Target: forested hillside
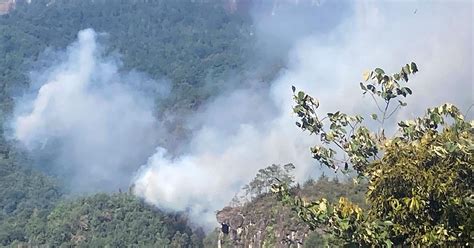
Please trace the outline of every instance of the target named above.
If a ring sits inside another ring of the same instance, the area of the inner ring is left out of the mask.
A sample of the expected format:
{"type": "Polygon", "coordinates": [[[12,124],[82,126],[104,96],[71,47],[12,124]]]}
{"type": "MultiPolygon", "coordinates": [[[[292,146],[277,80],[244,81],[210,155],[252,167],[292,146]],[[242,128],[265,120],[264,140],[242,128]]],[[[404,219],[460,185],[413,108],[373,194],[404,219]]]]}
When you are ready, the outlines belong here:
{"type": "Polygon", "coordinates": [[[28,69],[34,67],[39,55],[47,48],[57,49],[64,48],[75,39],[78,31],[87,28],[92,28],[98,32],[107,32],[106,43],[109,52],[119,54],[126,68],[144,72],[156,79],[165,78],[172,80],[175,92],[173,101],[183,101],[184,107],[190,107],[212,94],[212,87],[204,88],[207,78],[217,78],[231,72],[242,70],[251,47],[250,20],[244,16],[227,13],[222,4],[184,1],[116,1],[112,0],[92,1],[55,1],[51,5],[49,0],[38,0],[28,4],[20,0],[13,12],[0,18],[0,53],[2,70],[0,77],[3,110],[11,108],[11,102],[6,100],[12,92],[18,92],[28,85],[28,69]]]}
{"type": "MultiPolygon", "coordinates": [[[[29,72],[46,63],[42,57],[45,50],[61,50],[75,40],[79,29],[92,28],[107,35],[101,37],[107,50],[107,54],[119,56],[124,65],[123,70],[135,70],[146,73],[156,80],[163,78],[172,82],[172,93],[166,105],[185,112],[196,106],[218,91],[219,85],[210,85],[208,78],[222,78],[245,67],[244,59],[251,49],[250,20],[244,16],[229,14],[222,4],[184,1],[56,1],[36,0],[29,4],[24,1],[18,1],[15,10],[0,17],[0,120],[5,121],[12,111],[15,97],[28,88],[30,83],[29,72]]],[[[0,245],[33,244],[98,246],[126,244],[140,246],[201,247],[204,234],[190,229],[185,216],[165,214],[143,203],[135,197],[126,193],[111,195],[94,195],[76,200],[61,189],[61,180],[46,175],[31,166],[32,162],[27,152],[20,145],[4,140],[2,126],[0,169],[0,245]]]]}
{"type": "Polygon", "coordinates": [[[145,203],[127,192],[112,194],[98,194],[84,197],[70,196],[62,189],[60,180],[46,175],[31,168],[29,156],[15,145],[2,139],[0,158],[0,246],[35,245],[45,244],[53,247],[62,246],[77,246],[84,247],[109,245],[118,246],[125,244],[141,247],[145,246],[166,247],[202,247],[203,232],[200,228],[192,230],[188,225],[188,220],[184,214],[167,214],[145,203]]]}
{"type": "MultiPolygon", "coordinates": [[[[123,65],[122,69],[143,72],[155,80],[167,80],[171,82],[171,94],[165,101],[158,99],[156,114],[160,115],[163,111],[188,112],[200,106],[210,97],[227,87],[224,82],[231,76],[246,72],[252,67],[254,43],[253,30],[250,16],[245,12],[231,13],[224,2],[176,1],[126,1],[104,0],[98,1],[36,0],[29,3],[20,0],[9,14],[0,16],[0,110],[1,130],[0,149],[0,246],[30,245],[73,246],[88,247],[110,245],[119,247],[125,244],[140,247],[146,246],[163,247],[203,247],[204,232],[198,228],[191,229],[185,214],[167,214],[143,202],[123,189],[125,193],[91,195],[78,198],[68,193],[62,185],[62,179],[48,175],[47,165],[35,168],[33,159],[20,144],[5,139],[6,133],[4,124],[11,116],[15,102],[14,98],[25,92],[33,81],[30,72],[49,64],[50,54],[64,49],[77,38],[77,32],[85,28],[93,28],[96,32],[105,34],[99,38],[109,56],[117,56],[123,65]]],[[[276,67],[255,76],[260,80],[268,80],[277,71],[280,61],[276,61],[276,67]]],[[[204,245],[208,247],[215,247],[217,241],[209,237],[204,245]]],[[[169,124],[172,131],[181,125],[178,121],[169,124]]]]}
{"type": "Polygon", "coordinates": [[[8,245],[14,242],[27,241],[36,227],[37,223],[44,223],[49,213],[62,196],[62,191],[59,183],[55,179],[33,170],[28,165],[30,162],[26,153],[14,148],[13,144],[6,142],[2,137],[0,156],[0,245],[8,245]]]}
{"type": "Polygon", "coordinates": [[[472,41],[472,3],[460,1],[436,3],[373,1],[186,0],[16,0],[0,11],[0,247],[171,247],[215,248],[246,247],[311,248],[315,247],[472,246],[474,195],[472,191],[473,147],[472,96],[467,89],[472,84],[472,41]],[[380,63],[391,69],[409,60],[396,74],[387,74],[379,67],[364,73],[360,83],[360,69],[380,63]],[[365,98],[356,101],[360,88],[365,98]],[[432,70],[418,77],[417,71],[432,70]]]}

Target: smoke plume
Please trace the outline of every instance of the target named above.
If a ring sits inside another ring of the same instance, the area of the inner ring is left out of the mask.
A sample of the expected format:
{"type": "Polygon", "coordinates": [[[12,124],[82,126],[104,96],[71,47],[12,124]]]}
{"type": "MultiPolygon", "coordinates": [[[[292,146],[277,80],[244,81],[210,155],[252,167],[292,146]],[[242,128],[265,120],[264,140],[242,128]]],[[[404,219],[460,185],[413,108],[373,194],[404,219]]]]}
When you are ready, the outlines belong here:
{"type": "MultiPolygon", "coordinates": [[[[389,72],[396,72],[404,63],[415,61],[421,70],[409,83],[415,94],[407,99],[408,107],[395,116],[394,121],[419,115],[428,107],[451,101],[466,110],[473,102],[472,2],[468,1],[434,2],[415,1],[374,2],[370,1],[344,2],[323,1],[310,7],[288,1],[289,9],[285,9],[284,5],[272,10],[271,15],[255,14],[255,34],[259,44],[265,45],[261,61],[271,61],[273,53],[284,59],[285,67],[270,84],[255,83],[252,78],[245,80],[244,87],[231,86],[190,116],[185,117],[193,135],[181,153],[177,155],[155,145],[164,135],[157,120],[153,117],[153,100],[130,83],[150,81],[144,75],[120,72],[120,67],[112,60],[102,57],[96,41],[96,34],[91,30],[81,31],[77,42],[69,47],[66,59],[59,64],[40,73],[46,79],[32,98],[26,97],[21,100],[13,124],[14,136],[32,150],[57,148],[54,164],[63,167],[73,186],[83,191],[98,189],[114,189],[131,181],[134,185],[134,193],[160,208],[189,212],[196,222],[211,227],[215,225],[214,212],[228,203],[237,191],[253,177],[259,169],[275,164],[295,163],[296,177],[299,182],[326,171],[310,157],[309,148],[317,142],[316,138],[304,133],[294,125],[296,118],[291,112],[292,101],[291,84],[321,100],[321,113],[342,110],[350,114],[374,112],[376,108],[371,99],[362,97],[358,84],[364,70],[380,67],[389,72]],[[319,21],[323,24],[303,26],[309,21],[319,21]],[[324,18],[313,17],[324,14],[324,18]]],[[[158,88],[159,96],[165,97],[167,91],[158,88]]],[[[166,83],[154,83],[165,87],[166,83]]]]}
{"type": "MultiPolygon", "coordinates": [[[[310,158],[309,147],[317,142],[315,138],[303,133],[294,125],[295,117],[291,115],[292,98],[290,88],[292,84],[310,93],[321,100],[321,113],[342,109],[350,114],[375,111],[371,99],[362,98],[358,84],[364,70],[379,67],[395,72],[406,62],[416,61],[422,70],[410,83],[415,95],[408,99],[409,107],[393,119],[410,118],[423,113],[426,108],[446,102],[452,102],[465,109],[472,103],[472,2],[377,2],[365,1],[351,4],[351,13],[337,21],[330,30],[326,27],[304,30],[306,34],[293,41],[287,57],[287,67],[267,90],[254,87],[225,94],[208,104],[206,108],[191,120],[203,120],[201,128],[195,132],[187,153],[177,157],[170,157],[165,149],[159,148],[137,175],[135,192],[150,202],[166,209],[187,210],[202,223],[214,223],[213,212],[226,204],[240,187],[254,176],[258,169],[271,165],[292,162],[296,165],[297,180],[305,180],[318,165],[310,158]]],[[[268,36],[269,29],[259,30],[273,23],[280,23],[292,18],[287,11],[281,17],[276,12],[261,25],[257,22],[256,36],[266,44],[272,44],[273,37],[283,37],[295,31],[294,27],[282,25],[268,36]]],[[[299,11],[296,7],[292,15],[298,20],[309,11],[299,11]]],[[[336,5],[332,11],[336,11],[342,7],[336,5]]]]}
{"type": "MultiPolygon", "coordinates": [[[[144,89],[151,80],[138,73],[122,73],[114,58],[106,58],[101,53],[101,49],[96,40],[98,35],[91,28],[79,32],[77,41],[70,46],[64,56],[60,56],[56,64],[32,73],[32,93],[19,99],[16,108],[16,116],[13,123],[14,136],[39,157],[52,157],[42,162],[41,166],[63,178],[73,192],[89,192],[103,190],[110,191],[129,186],[131,176],[150,153],[156,144],[156,121],[153,115],[153,98],[136,87],[136,82],[140,82],[144,89]]],[[[158,92],[166,94],[166,83],[154,83],[158,92]]]]}

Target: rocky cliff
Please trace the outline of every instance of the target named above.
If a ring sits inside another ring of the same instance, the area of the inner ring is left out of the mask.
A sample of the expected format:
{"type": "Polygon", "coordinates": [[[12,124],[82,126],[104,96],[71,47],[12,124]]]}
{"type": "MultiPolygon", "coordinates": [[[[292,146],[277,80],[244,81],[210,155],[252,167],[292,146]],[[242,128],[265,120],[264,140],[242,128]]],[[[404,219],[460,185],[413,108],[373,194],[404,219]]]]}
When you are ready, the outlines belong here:
{"type": "MultiPolygon", "coordinates": [[[[320,245],[328,240],[322,240],[324,237],[322,230],[311,231],[288,206],[284,206],[272,195],[268,193],[256,197],[240,206],[228,206],[217,212],[216,219],[223,226],[219,231],[217,243],[218,247],[259,248],[269,247],[284,248],[315,247],[313,245],[308,245],[307,240],[312,237],[318,237],[320,245]]],[[[337,201],[339,197],[344,196],[364,207],[364,200],[365,185],[355,185],[351,182],[340,182],[337,180],[330,180],[326,177],[322,177],[317,182],[313,181],[309,181],[301,187],[294,187],[293,192],[309,200],[324,197],[333,202],[337,201]]]]}
{"type": "Polygon", "coordinates": [[[270,195],[266,195],[254,200],[252,204],[247,204],[241,207],[226,207],[217,213],[217,221],[222,224],[221,234],[218,242],[222,248],[226,243],[233,247],[247,247],[251,248],[270,247],[284,248],[291,247],[302,247],[309,230],[305,224],[300,222],[291,210],[277,202],[270,195]]]}

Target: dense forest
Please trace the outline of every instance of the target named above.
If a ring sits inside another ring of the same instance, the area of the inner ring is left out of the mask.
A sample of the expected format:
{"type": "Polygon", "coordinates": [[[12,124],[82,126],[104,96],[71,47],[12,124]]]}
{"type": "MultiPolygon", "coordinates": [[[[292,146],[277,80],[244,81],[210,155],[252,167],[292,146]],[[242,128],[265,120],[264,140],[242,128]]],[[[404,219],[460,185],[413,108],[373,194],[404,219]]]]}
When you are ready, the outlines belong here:
{"type": "MultiPolygon", "coordinates": [[[[75,39],[78,31],[87,28],[92,28],[98,32],[107,32],[107,46],[110,53],[119,53],[126,69],[134,69],[148,74],[155,78],[166,77],[173,81],[173,87],[176,92],[174,101],[182,101],[187,108],[211,95],[213,87],[204,89],[206,78],[214,78],[236,70],[242,70],[245,66],[246,57],[250,56],[251,40],[249,19],[241,15],[231,15],[223,8],[223,4],[179,1],[56,1],[50,5],[48,0],[37,0],[28,5],[20,0],[12,13],[2,16],[0,22],[1,40],[0,44],[2,73],[1,77],[2,99],[5,99],[13,92],[18,92],[28,85],[28,79],[24,69],[31,69],[42,52],[47,48],[57,49],[64,48],[75,39]]],[[[2,101],[3,110],[11,107],[6,100],[2,101]]]]}
{"type": "MultiPolygon", "coordinates": [[[[230,75],[249,70],[254,46],[251,18],[245,13],[230,13],[223,3],[208,3],[196,1],[115,1],[111,0],[95,1],[55,1],[37,0],[30,3],[19,1],[13,11],[0,17],[0,69],[1,120],[5,121],[12,112],[15,96],[29,88],[30,78],[28,73],[43,63],[44,50],[56,50],[63,49],[76,39],[77,32],[85,28],[92,28],[99,32],[106,32],[107,36],[103,39],[108,54],[119,54],[126,70],[136,70],[147,73],[154,79],[166,78],[172,82],[172,97],[157,110],[157,115],[166,109],[185,112],[197,107],[225,86],[222,82],[230,75]]],[[[146,204],[128,192],[77,197],[68,193],[62,186],[62,181],[45,171],[32,166],[32,159],[20,144],[5,139],[2,134],[0,146],[0,207],[0,246],[15,246],[19,244],[62,246],[81,246],[85,247],[110,245],[116,247],[124,245],[166,247],[215,247],[217,241],[211,236],[204,240],[204,233],[198,228],[190,228],[185,214],[168,214],[146,204]]],[[[258,76],[263,81],[276,71],[269,70],[258,76]]]]}
{"type": "MultiPolygon", "coordinates": [[[[245,66],[244,57],[248,56],[251,43],[249,20],[239,15],[230,15],[221,4],[207,4],[178,1],[56,1],[50,5],[48,1],[37,0],[29,4],[19,0],[14,11],[0,17],[0,72],[1,118],[2,122],[11,113],[13,106],[13,96],[27,89],[30,80],[28,72],[37,66],[45,49],[63,49],[76,39],[78,30],[91,27],[108,35],[104,40],[109,53],[120,54],[125,70],[132,69],[146,73],[155,79],[167,78],[172,81],[173,97],[168,104],[181,111],[189,110],[213,94],[213,87],[206,85],[206,78],[222,77],[245,66]]],[[[130,245],[164,247],[201,247],[204,234],[198,229],[191,230],[185,216],[181,214],[169,215],[149,206],[128,193],[104,194],[88,196],[77,199],[63,190],[60,179],[49,176],[31,166],[31,158],[18,144],[5,140],[2,134],[1,142],[0,179],[1,196],[0,227],[0,245],[5,246],[28,243],[33,245],[46,244],[53,246],[103,246],[107,244],[113,246],[130,245]]]]}
{"type": "MultiPolygon", "coordinates": [[[[343,173],[329,174],[320,173],[313,179],[296,182],[293,161],[285,165],[261,165],[252,181],[238,183],[245,184],[222,209],[211,209],[216,215],[215,225],[203,227],[192,221],[191,211],[174,211],[157,207],[134,193],[134,183],[110,192],[73,192],[66,186],[68,178],[60,176],[49,163],[48,153],[36,156],[17,140],[11,137],[10,123],[20,96],[34,86],[36,75],[31,73],[54,62],[52,58],[65,51],[78,37],[78,32],[90,27],[97,32],[103,53],[120,65],[119,70],[143,73],[154,82],[170,82],[169,97],[154,97],[153,116],[158,119],[166,117],[166,131],[168,139],[156,142],[172,152],[180,152],[193,134],[185,117],[199,110],[229,88],[246,88],[248,81],[257,82],[257,86],[268,87],[287,65],[277,56],[265,58],[260,50],[267,44],[259,42],[255,34],[258,28],[249,9],[252,1],[162,0],[17,0],[14,8],[0,16],[0,247],[218,247],[286,247],[381,246],[404,245],[408,242],[434,246],[452,245],[467,246],[471,240],[473,199],[472,188],[472,122],[466,121],[457,108],[449,104],[430,110],[415,122],[399,122],[400,135],[388,141],[383,128],[375,135],[362,125],[363,117],[336,112],[320,118],[316,113],[320,103],[310,95],[293,87],[295,103],[293,111],[300,120],[295,124],[301,129],[315,135],[325,146],[316,146],[296,153],[316,159],[319,165],[343,173]],[[335,146],[348,154],[342,163],[335,158],[335,146]],[[236,2],[244,3],[244,9],[236,9],[236,2]],[[329,122],[329,129],[324,130],[322,121],[329,122]]],[[[404,98],[412,94],[411,88],[399,86],[419,71],[416,63],[410,63],[391,76],[379,68],[364,74],[365,83],[360,83],[363,94],[381,98],[386,104],[386,110],[370,118],[384,124],[391,99],[399,100],[394,112],[405,106],[404,98]]],[[[269,15],[274,15],[274,6],[268,3],[269,15]]],[[[324,29],[330,29],[322,22],[314,25],[324,29]]],[[[262,118],[263,128],[272,121],[262,118]]],[[[254,1],[264,7],[266,1],[254,1]]],[[[331,43],[332,36],[323,42],[331,43]]]]}

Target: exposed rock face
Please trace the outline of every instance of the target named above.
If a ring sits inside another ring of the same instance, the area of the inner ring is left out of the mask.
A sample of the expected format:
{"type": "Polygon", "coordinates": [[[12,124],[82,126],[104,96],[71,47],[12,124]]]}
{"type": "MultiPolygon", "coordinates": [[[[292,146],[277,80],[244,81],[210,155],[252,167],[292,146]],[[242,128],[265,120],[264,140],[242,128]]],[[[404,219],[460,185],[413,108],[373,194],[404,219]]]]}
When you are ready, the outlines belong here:
{"type": "Polygon", "coordinates": [[[6,14],[15,7],[16,1],[17,0],[0,0],[0,15],[6,14]]]}
{"type": "MultiPolygon", "coordinates": [[[[219,247],[226,248],[232,247],[245,248],[275,247],[278,248],[293,248],[302,247],[305,241],[312,237],[314,241],[315,233],[321,241],[320,244],[324,244],[324,237],[325,233],[320,229],[311,231],[306,224],[302,222],[295,212],[285,206],[273,196],[267,193],[253,198],[252,200],[240,206],[235,207],[235,204],[224,208],[216,214],[216,218],[219,223],[225,225],[228,234],[224,234],[221,229],[217,242],[219,247]]],[[[353,202],[364,208],[365,202],[366,183],[361,183],[355,186],[352,181],[340,182],[336,179],[332,180],[325,176],[321,176],[317,181],[308,181],[301,187],[298,186],[291,192],[302,197],[308,201],[319,199],[323,197],[334,203],[338,201],[340,197],[347,197],[353,202]]],[[[313,241],[310,245],[314,245],[313,241]]]]}
{"type": "Polygon", "coordinates": [[[247,248],[274,247],[280,248],[297,247],[302,247],[305,239],[309,232],[309,228],[297,218],[291,210],[275,201],[271,196],[261,196],[250,204],[240,207],[226,207],[217,213],[216,217],[218,222],[228,226],[229,232],[228,234],[221,233],[219,237],[219,247],[229,247],[221,245],[230,242],[232,247],[247,248]]]}

